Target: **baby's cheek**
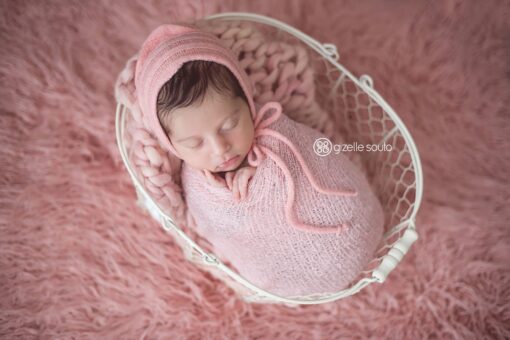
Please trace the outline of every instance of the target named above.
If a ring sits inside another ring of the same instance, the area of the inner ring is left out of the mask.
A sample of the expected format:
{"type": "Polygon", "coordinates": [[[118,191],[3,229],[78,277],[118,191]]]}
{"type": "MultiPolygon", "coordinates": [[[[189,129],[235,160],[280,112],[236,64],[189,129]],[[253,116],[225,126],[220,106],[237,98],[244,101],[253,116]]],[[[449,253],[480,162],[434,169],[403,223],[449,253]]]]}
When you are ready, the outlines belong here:
{"type": "Polygon", "coordinates": [[[251,128],[245,130],[244,133],[245,145],[249,146],[247,147],[249,148],[252,144],[254,140],[254,132],[253,127],[249,127],[251,128]]]}
{"type": "Polygon", "coordinates": [[[247,137],[245,132],[242,130],[238,130],[240,131],[236,132],[231,141],[233,145],[234,146],[238,148],[244,148],[248,141],[247,142],[247,137]]]}

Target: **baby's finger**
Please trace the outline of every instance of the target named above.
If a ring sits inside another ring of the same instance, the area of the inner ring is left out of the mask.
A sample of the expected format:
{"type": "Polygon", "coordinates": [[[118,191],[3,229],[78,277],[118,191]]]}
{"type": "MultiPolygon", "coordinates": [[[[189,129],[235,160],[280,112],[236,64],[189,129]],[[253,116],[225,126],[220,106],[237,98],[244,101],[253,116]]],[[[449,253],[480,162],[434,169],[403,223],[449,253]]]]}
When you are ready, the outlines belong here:
{"type": "Polygon", "coordinates": [[[204,170],[203,172],[207,180],[210,184],[214,184],[214,180],[212,175],[208,170],[204,170]]]}
{"type": "Polygon", "coordinates": [[[248,176],[244,182],[243,180],[243,184],[241,190],[242,194],[241,195],[241,199],[246,199],[248,192],[248,181],[246,181],[250,178],[248,176]]]}
{"type": "Polygon", "coordinates": [[[234,172],[227,172],[225,176],[226,182],[229,189],[230,190],[232,191],[233,182],[233,178],[234,172]]]}
{"type": "Polygon", "coordinates": [[[247,184],[249,177],[247,173],[243,173],[239,180],[239,189],[241,200],[242,200],[246,197],[247,191],[247,184]]]}
{"type": "Polygon", "coordinates": [[[238,188],[236,188],[235,193],[234,192],[236,202],[239,202],[240,200],[240,193],[238,188]]]}
{"type": "Polygon", "coordinates": [[[238,201],[239,199],[239,173],[236,173],[234,177],[232,187],[233,185],[233,191],[235,200],[238,201]]]}
{"type": "Polygon", "coordinates": [[[204,170],[204,173],[209,183],[213,185],[219,187],[223,187],[227,185],[219,178],[214,174],[207,170],[204,170]]]}

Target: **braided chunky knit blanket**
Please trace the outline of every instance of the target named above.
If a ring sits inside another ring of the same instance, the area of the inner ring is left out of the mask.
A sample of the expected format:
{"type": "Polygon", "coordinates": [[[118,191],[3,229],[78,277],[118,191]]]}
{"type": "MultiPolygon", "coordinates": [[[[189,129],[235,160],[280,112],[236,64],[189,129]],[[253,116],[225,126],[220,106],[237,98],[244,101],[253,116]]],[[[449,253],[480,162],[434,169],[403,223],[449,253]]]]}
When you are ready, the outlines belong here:
{"type": "Polygon", "coordinates": [[[372,257],[382,237],[384,220],[382,208],[362,173],[342,154],[319,157],[313,151],[314,141],[324,135],[281,114],[281,106],[275,102],[270,102],[260,109],[255,121],[255,140],[253,150],[248,156],[249,164],[256,167],[256,172],[248,185],[248,198],[236,203],[229,189],[210,184],[203,172],[184,164],[182,170],[182,183],[190,214],[199,233],[211,242],[217,254],[230,262],[249,281],[268,291],[282,296],[305,295],[319,293],[336,292],[344,288],[364,269],[372,257]]]}

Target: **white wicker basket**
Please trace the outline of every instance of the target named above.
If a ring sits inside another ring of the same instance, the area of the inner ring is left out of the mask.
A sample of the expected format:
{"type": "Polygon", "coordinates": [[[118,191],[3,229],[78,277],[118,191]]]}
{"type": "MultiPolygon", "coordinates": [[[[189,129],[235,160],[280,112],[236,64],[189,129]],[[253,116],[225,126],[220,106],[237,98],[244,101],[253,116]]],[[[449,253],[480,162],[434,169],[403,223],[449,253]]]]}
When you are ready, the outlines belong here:
{"type": "Polygon", "coordinates": [[[245,301],[256,303],[279,303],[291,306],[302,304],[315,304],[329,302],[355,294],[370,283],[377,282],[382,283],[401,260],[418,237],[415,224],[415,218],[419,208],[422,196],[423,180],[419,154],[411,136],[399,117],[374,88],[372,79],[367,74],[357,78],[338,62],[339,56],[335,45],[327,43],[323,44],[287,24],[265,16],[248,13],[223,13],[205,18],[204,20],[225,20],[248,21],[257,25],[271,33],[272,38],[301,44],[309,51],[314,69],[318,98],[322,107],[336,113],[342,128],[341,133],[349,143],[359,143],[374,145],[391,145],[391,151],[359,153],[377,197],[381,200],[385,213],[385,234],[377,252],[367,268],[354,280],[348,288],[333,294],[318,294],[288,298],[272,294],[252,284],[219,260],[215,254],[207,252],[177,226],[171,218],[161,210],[142,185],[129,161],[124,132],[128,110],[124,105],[118,103],[116,115],[116,137],[121,156],[135,186],[138,198],[138,204],[149,212],[179,243],[189,260],[199,264],[232,287],[245,301]]]}

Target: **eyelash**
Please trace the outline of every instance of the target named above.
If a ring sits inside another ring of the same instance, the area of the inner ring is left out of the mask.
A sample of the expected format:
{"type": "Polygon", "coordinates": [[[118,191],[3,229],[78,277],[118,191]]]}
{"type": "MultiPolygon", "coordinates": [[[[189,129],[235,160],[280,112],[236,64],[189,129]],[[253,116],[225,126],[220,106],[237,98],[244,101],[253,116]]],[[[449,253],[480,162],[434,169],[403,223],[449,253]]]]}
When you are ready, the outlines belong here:
{"type": "Polygon", "coordinates": [[[232,129],[236,127],[239,121],[239,118],[238,118],[234,120],[233,123],[232,127],[224,129],[225,130],[227,131],[232,129]]]}
{"type": "Polygon", "coordinates": [[[201,142],[195,146],[189,146],[188,148],[192,149],[196,149],[203,143],[201,142]]]}

